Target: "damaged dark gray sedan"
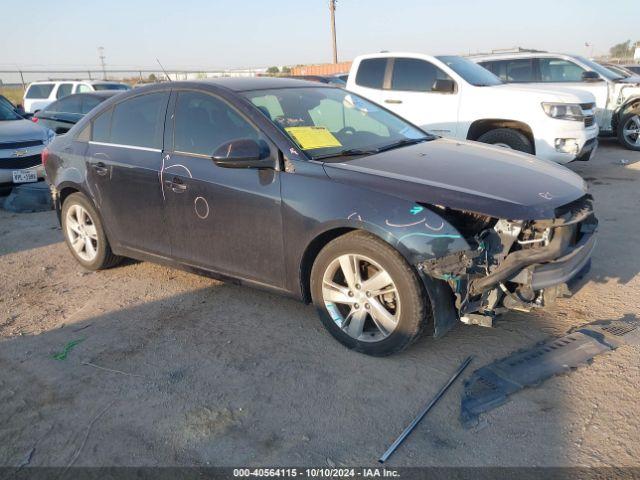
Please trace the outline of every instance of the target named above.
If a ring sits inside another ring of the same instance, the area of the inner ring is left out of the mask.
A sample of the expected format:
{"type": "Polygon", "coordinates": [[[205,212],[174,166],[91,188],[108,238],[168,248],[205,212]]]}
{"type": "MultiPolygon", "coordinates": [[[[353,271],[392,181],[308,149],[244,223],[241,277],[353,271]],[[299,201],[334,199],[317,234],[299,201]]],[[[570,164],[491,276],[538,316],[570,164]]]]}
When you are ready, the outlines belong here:
{"type": "Polygon", "coordinates": [[[314,303],[327,330],[345,346],[370,355],[387,355],[405,348],[424,331],[440,337],[459,321],[487,325],[504,310],[542,307],[566,290],[567,283],[587,270],[595,243],[596,220],[584,180],[564,167],[517,152],[481,144],[448,140],[432,136],[375,104],[341,89],[293,79],[229,79],[213,81],[169,83],[135,89],[106,101],[48,147],[43,158],[70,253],[87,269],[114,267],[123,256],[159,262],[211,276],[270,289],[314,303]]]}

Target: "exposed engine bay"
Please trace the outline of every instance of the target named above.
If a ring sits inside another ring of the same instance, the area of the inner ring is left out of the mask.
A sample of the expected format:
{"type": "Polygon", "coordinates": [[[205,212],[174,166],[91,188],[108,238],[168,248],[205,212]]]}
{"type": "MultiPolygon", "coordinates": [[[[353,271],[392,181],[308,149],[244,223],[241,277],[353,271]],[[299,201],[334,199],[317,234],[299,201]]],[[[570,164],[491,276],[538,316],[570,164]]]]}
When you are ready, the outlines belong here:
{"type": "Polygon", "coordinates": [[[421,262],[417,267],[424,273],[447,282],[454,293],[456,307],[460,320],[468,324],[491,326],[494,318],[508,309],[526,311],[553,303],[556,298],[569,293],[567,284],[589,268],[591,254],[596,242],[597,220],[593,212],[593,201],[591,195],[585,195],[577,200],[557,208],[555,218],[542,220],[516,220],[498,219],[469,212],[449,211],[439,212],[463,234],[472,249],[421,262]]]}

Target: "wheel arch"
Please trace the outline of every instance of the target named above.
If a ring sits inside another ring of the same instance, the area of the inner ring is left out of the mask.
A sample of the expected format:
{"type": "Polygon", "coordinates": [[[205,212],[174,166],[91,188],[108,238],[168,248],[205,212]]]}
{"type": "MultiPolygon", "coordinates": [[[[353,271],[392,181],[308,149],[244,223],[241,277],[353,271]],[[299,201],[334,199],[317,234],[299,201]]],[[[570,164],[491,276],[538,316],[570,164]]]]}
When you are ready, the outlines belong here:
{"type": "Polygon", "coordinates": [[[356,221],[350,221],[337,223],[333,222],[314,234],[304,250],[300,261],[299,270],[299,277],[303,302],[307,303],[311,303],[311,289],[310,291],[311,270],[317,256],[325,245],[337,238],[351,232],[360,231],[371,234],[383,241],[399,252],[404,259],[413,267],[415,267],[414,263],[409,251],[402,243],[398,243],[394,236],[372,223],[356,221]]]}
{"type": "Polygon", "coordinates": [[[632,111],[636,111],[640,114],[640,94],[627,100],[619,109],[617,113],[613,118],[613,123],[612,125],[614,132],[617,132],[621,119],[628,113],[632,111]]]}
{"type": "MultiPolygon", "coordinates": [[[[375,225],[343,225],[330,227],[317,234],[308,244],[302,256],[299,274],[301,285],[302,298],[305,303],[311,303],[311,270],[316,259],[323,247],[333,240],[351,232],[360,231],[371,234],[383,241],[399,252],[412,268],[416,267],[411,254],[404,244],[392,241],[395,237],[388,235],[382,230],[378,231],[375,225]]],[[[428,326],[429,334],[439,338],[455,326],[458,320],[458,316],[455,304],[455,298],[447,283],[442,280],[434,278],[415,268],[416,273],[421,280],[422,285],[429,298],[432,317],[428,326]]]]}
{"type": "Polygon", "coordinates": [[[528,140],[530,141],[535,153],[535,139],[533,133],[533,131],[529,125],[521,121],[516,120],[492,118],[493,119],[482,119],[476,120],[471,124],[467,133],[467,140],[475,141],[476,140],[489,131],[499,128],[509,128],[518,131],[527,137],[528,140]]]}

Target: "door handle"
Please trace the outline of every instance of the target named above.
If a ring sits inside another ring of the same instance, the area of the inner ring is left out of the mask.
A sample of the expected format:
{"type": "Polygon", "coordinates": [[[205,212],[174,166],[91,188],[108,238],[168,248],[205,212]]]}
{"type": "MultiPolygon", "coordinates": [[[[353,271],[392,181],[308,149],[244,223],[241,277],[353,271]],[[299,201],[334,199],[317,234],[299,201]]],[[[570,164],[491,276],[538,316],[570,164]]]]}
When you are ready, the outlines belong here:
{"type": "Polygon", "coordinates": [[[174,177],[170,180],[165,180],[165,185],[169,188],[175,193],[182,193],[186,191],[188,187],[184,184],[182,180],[177,177],[174,177]]]}
{"type": "Polygon", "coordinates": [[[93,164],[93,168],[97,175],[104,176],[108,174],[108,169],[106,165],[102,162],[97,162],[99,163],[93,164]]]}
{"type": "Polygon", "coordinates": [[[384,102],[390,104],[402,104],[402,100],[394,99],[385,99],[384,102]]]}

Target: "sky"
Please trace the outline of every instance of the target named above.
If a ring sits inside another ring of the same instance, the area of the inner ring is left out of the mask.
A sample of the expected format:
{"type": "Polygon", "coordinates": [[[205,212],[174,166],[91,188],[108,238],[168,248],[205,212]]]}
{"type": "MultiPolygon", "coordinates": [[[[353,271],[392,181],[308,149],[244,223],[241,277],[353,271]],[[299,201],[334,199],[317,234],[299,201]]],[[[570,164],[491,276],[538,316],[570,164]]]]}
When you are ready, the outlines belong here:
{"type": "MultiPolygon", "coordinates": [[[[107,67],[155,67],[157,56],[167,69],[188,68],[206,69],[254,67],[331,62],[328,0],[180,0],[100,0],[96,1],[60,0],[5,0],[1,8],[4,19],[14,19],[3,23],[4,34],[0,42],[0,68],[73,67],[95,67],[99,64],[97,48],[103,46],[107,67]]],[[[537,0],[533,2],[498,0],[338,0],[336,15],[339,60],[351,60],[355,55],[383,50],[416,51],[433,54],[460,54],[516,46],[591,55],[592,49],[585,47],[585,41],[593,45],[593,54],[606,53],[611,45],[628,40],[640,40],[640,0],[537,0]]]]}

